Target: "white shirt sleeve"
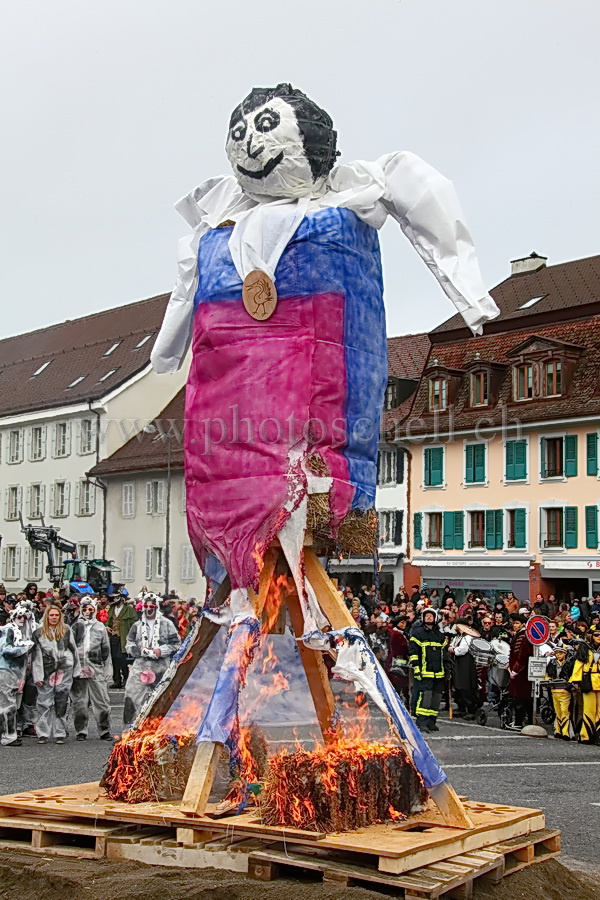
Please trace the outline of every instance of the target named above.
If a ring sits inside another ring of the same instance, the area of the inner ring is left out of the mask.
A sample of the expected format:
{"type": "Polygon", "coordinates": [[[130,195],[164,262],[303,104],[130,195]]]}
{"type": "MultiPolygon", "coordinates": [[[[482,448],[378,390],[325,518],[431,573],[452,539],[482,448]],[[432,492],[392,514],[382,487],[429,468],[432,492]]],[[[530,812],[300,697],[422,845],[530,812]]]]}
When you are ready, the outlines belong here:
{"type": "Polygon", "coordinates": [[[381,200],[386,209],[398,222],[402,230],[425,262],[474,334],[481,334],[483,324],[499,316],[498,307],[485,288],[476,256],[474,245],[452,183],[431,166],[414,154],[404,151],[398,151],[382,157],[377,161],[384,171],[387,189],[381,200]]]}
{"type": "Polygon", "coordinates": [[[169,300],[161,328],[151,354],[151,360],[154,370],[159,373],[173,373],[181,367],[191,341],[193,319],[194,299],[198,279],[197,270],[197,256],[199,240],[202,232],[199,230],[180,240],[178,251],[178,270],[176,284],[169,300]]]}

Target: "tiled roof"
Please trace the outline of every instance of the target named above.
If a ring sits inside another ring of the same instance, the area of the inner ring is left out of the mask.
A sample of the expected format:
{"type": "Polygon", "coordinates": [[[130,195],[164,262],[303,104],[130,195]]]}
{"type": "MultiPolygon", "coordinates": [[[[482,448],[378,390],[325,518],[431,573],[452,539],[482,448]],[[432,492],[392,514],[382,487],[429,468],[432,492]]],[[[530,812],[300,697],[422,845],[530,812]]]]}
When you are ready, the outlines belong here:
{"type": "MultiPolygon", "coordinates": [[[[91,470],[91,474],[101,476],[115,474],[123,474],[162,468],[166,467],[167,453],[166,441],[154,434],[142,433],[130,440],[110,457],[102,461],[91,470]]],[[[388,342],[389,364],[389,375],[418,382],[430,347],[427,334],[418,334],[390,338],[388,342]]],[[[181,436],[183,432],[185,389],[181,389],[176,396],[154,421],[163,432],[170,432],[174,435],[171,441],[171,463],[173,467],[181,467],[183,463],[183,441],[181,436]]],[[[412,397],[408,397],[397,409],[384,414],[383,430],[389,428],[405,417],[410,409],[412,397]]]]}
{"type": "Polygon", "coordinates": [[[122,474],[166,468],[168,451],[167,440],[160,435],[171,434],[171,467],[179,469],[183,467],[183,433],[185,388],[182,388],[160,414],[153,421],[158,431],[152,433],[140,432],[109,457],[99,462],[89,473],[94,476],[102,476],[114,474],[122,474]]]}
{"type": "MultiPolygon", "coordinates": [[[[489,291],[502,312],[499,317],[484,327],[484,334],[498,333],[510,329],[528,327],[541,319],[547,321],[573,319],[592,313],[600,312],[600,255],[544,267],[535,272],[511,276],[489,291]],[[598,309],[582,309],[590,304],[598,304],[598,309]],[[524,305],[538,297],[542,298],[531,305],[524,305]]],[[[458,313],[431,332],[432,343],[463,336],[467,334],[462,317],[458,313]]]]}
{"type": "Polygon", "coordinates": [[[478,422],[484,427],[501,424],[504,416],[511,424],[518,420],[523,423],[583,416],[600,416],[600,314],[569,322],[555,323],[499,334],[486,334],[476,339],[471,338],[451,343],[433,345],[425,371],[436,364],[445,369],[463,370],[478,358],[482,364],[489,362],[508,366],[502,375],[496,403],[488,407],[469,408],[469,377],[462,377],[454,402],[448,410],[436,414],[437,427],[432,414],[428,412],[428,379],[424,377],[415,395],[409,417],[402,425],[403,430],[410,421],[412,435],[438,431],[442,433],[447,431],[450,419],[454,430],[473,428],[478,422]],[[583,349],[575,363],[570,386],[565,396],[519,402],[512,399],[512,366],[514,360],[509,353],[533,337],[569,344],[583,349]]]}
{"type": "Polygon", "coordinates": [[[396,377],[419,380],[430,349],[430,341],[428,333],[398,336],[389,338],[387,342],[388,348],[388,354],[389,374],[396,377]]]}
{"type": "Polygon", "coordinates": [[[161,325],[169,295],[159,296],[19,335],[0,340],[0,416],[64,406],[100,398],[128,380],[148,365],[155,336],[161,325]],[[115,345],[113,351],[104,356],[115,345]]]}

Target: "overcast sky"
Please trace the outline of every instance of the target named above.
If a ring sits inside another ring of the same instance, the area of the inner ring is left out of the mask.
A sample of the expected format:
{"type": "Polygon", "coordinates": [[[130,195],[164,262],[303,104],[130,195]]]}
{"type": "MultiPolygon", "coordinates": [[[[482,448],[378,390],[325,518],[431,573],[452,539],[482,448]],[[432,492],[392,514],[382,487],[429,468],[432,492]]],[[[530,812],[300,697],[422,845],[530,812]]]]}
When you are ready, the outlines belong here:
{"type": "MultiPolygon", "coordinates": [[[[0,16],[1,152],[0,337],[169,291],[174,281],[176,242],[188,229],[172,204],[197,183],[228,170],[224,147],[229,113],[251,88],[289,81],[309,94],[333,116],[343,160],[372,159],[397,148],[415,151],[454,181],[477,245],[485,282],[491,287],[509,274],[509,260],[536,251],[554,262],[600,253],[599,3],[594,0],[251,0],[3,0],[0,16]]],[[[392,220],[382,232],[389,334],[428,330],[453,313],[453,307],[392,220]]]]}

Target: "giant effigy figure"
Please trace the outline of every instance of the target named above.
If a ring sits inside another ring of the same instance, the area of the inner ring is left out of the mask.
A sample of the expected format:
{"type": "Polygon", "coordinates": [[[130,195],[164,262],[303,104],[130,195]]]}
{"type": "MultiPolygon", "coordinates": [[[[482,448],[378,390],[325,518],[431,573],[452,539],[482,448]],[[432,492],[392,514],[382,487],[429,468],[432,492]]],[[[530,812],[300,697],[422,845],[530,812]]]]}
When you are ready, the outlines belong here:
{"type": "MultiPolygon", "coordinates": [[[[388,375],[382,275],[378,231],[391,214],[475,334],[499,312],[483,283],[471,238],[451,183],[416,155],[400,150],[370,162],[337,163],[336,134],[330,116],[303,93],[287,84],[253,91],[233,110],[225,149],[234,174],[208,179],[176,205],[194,231],[180,245],[178,278],[151,358],[157,372],[173,372],[181,366],[191,343],[192,358],[186,392],[185,471],[189,535],[204,572],[227,571],[238,602],[256,581],[264,548],[277,536],[297,579],[301,581],[301,550],[307,524],[322,552],[374,552],[377,542],[375,508],[376,466],[381,414],[388,375]]],[[[324,623],[313,591],[303,583],[301,592],[307,631],[324,623]]]]}

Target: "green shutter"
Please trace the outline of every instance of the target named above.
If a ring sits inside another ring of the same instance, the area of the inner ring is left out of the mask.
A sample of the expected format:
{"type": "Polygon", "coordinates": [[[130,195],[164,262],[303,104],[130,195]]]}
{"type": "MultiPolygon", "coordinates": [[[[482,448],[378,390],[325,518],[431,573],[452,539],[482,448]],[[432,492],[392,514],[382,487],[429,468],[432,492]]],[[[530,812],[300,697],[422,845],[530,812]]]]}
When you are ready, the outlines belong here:
{"type": "Polygon", "coordinates": [[[454,539],[455,517],[454,512],[443,512],[443,547],[445,550],[454,549],[454,539]]]}
{"type": "Polygon", "coordinates": [[[598,476],[598,432],[586,434],[586,448],[587,470],[587,475],[598,476]]]}
{"type": "Polygon", "coordinates": [[[586,549],[598,549],[598,506],[585,506],[586,549]]]}
{"type": "Polygon", "coordinates": [[[496,549],[496,510],[487,510],[485,514],[485,528],[486,526],[485,543],[486,549],[496,549]]]}
{"type": "Polygon", "coordinates": [[[527,478],[527,441],[525,440],[514,441],[514,474],[515,480],[527,478]]]}
{"type": "Polygon", "coordinates": [[[577,459],[578,437],[577,435],[567,435],[564,440],[564,453],[565,461],[564,472],[567,477],[572,477],[577,476],[577,459]]]}
{"type": "Polygon", "coordinates": [[[504,540],[503,527],[503,510],[501,509],[495,511],[495,549],[503,549],[504,540]]]}
{"type": "Polygon", "coordinates": [[[435,486],[443,484],[443,448],[425,448],[425,486],[435,486]]]}
{"type": "Polygon", "coordinates": [[[470,444],[466,446],[465,473],[465,483],[473,483],[475,480],[474,451],[475,449],[474,445],[470,444]]]}
{"type": "Polygon", "coordinates": [[[547,446],[547,442],[546,438],[542,438],[540,442],[540,473],[542,478],[546,478],[546,460],[547,446]]]}
{"type": "Polygon", "coordinates": [[[422,550],[422,513],[418,512],[415,512],[413,518],[413,540],[414,548],[418,550],[422,550]]]}
{"type": "Polygon", "coordinates": [[[515,549],[526,549],[526,510],[522,508],[514,509],[514,545],[515,549]]]}
{"type": "Polygon", "coordinates": [[[464,515],[463,511],[458,511],[454,513],[454,550],[464,550],[464,515]]]}
{"type": "Polygon", "coordinates": [[[475,482],[479,483],[485,481],[485,463],[486,445],[482,443],[474,446],[474,466],[475,482]]]}
{"type": "Polygon", "coordinates": [[[512,441],[507,441],[505,451],[505,480],[510,481],[515,480],[515,444],[518,442],[512,441]]]}
{"type": "Polygon", "coordinates": [[[566,507],[564,515],[565,548],[570,549],[576,549],[578,544],[577,533],[577,521],[578,507],[566,507]]]}

